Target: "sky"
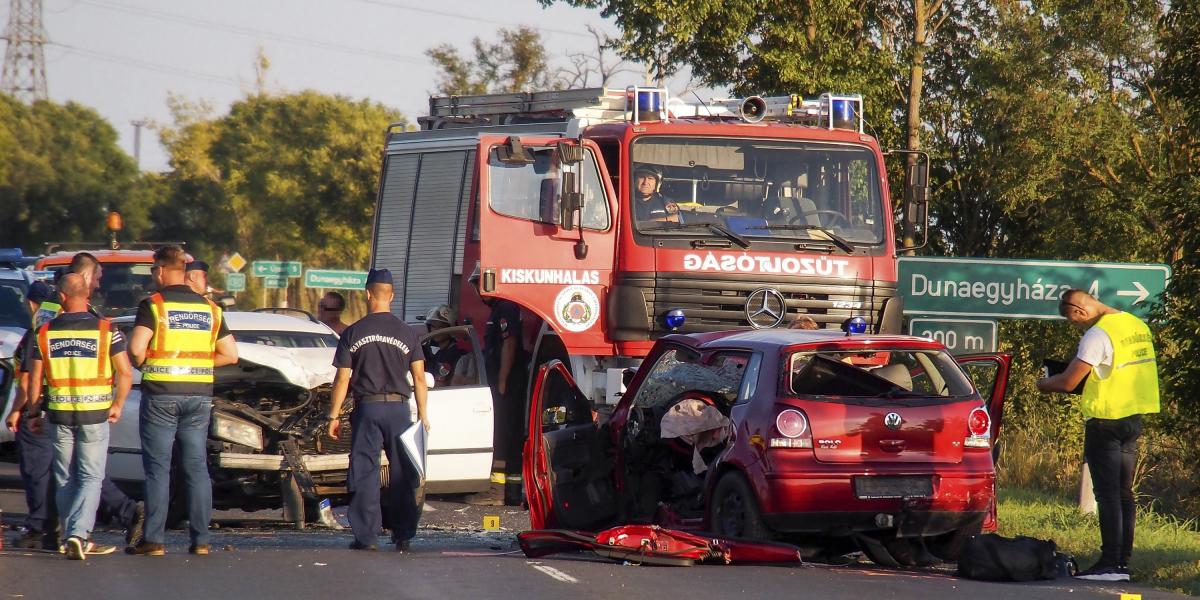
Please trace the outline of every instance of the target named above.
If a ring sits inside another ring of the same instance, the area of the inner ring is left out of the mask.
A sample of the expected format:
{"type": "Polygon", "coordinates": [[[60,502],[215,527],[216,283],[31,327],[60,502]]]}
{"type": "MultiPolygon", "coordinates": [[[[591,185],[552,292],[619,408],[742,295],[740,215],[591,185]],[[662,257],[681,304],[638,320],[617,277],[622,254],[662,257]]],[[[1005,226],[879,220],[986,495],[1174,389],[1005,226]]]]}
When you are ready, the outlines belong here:
{"type": "MultiPolygon", "coordinates": [[[[585,28],[588,24],[613,35],[616,28],[596,11],[557,4],[545,9],[535,0],[456,0],[448,3],[411,0],[58,0],[44,0],[43,20],[49,42],[45,49],[49,96],[57,102],[75,101],[93,107],[119,131],[121,148],[134,155],[134,121],[171,124],[166,102],[171,93],[192,101],[208,101],[218,115],[255,86],[255,59],[260,46],[271,63],[266,80],[268,91],[282,93],[310,89],[378,102],[400,110],[411,119],[424,114],[438,75],[423,52],[429,48],[446,42],[468,52],[473,37],[495,40],[497,28],[530,25],[541,31],[553,64],[566,66],[568,53],[594,52],[594,40],[585,28]]],[[[154,132],[142,129],[140,163],[143,170],[166,171],[167,157],[154,132]]],[[[612,84],[641,83],[641,69],[635,66],[612,84]]],[[[0,23],[8,23],[8,2],[0,1],[0,23]]]]}

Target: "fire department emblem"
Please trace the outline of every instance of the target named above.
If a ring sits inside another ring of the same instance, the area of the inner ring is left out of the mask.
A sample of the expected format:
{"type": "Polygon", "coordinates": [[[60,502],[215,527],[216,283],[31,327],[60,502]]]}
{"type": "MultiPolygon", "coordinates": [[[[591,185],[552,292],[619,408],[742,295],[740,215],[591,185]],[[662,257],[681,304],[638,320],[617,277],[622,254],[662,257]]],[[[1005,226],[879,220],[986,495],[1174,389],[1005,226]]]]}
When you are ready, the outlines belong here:
{"type": "Polygon", "coordinates": [[[588,287],[580,285],[572,285],[566,287],[557,294],[554,305],[554,314],[556,319],[565,330],[572,332],[582,332],[591,328],[598,321],[599,311],[599,303],[597,295],[588,287]]]}

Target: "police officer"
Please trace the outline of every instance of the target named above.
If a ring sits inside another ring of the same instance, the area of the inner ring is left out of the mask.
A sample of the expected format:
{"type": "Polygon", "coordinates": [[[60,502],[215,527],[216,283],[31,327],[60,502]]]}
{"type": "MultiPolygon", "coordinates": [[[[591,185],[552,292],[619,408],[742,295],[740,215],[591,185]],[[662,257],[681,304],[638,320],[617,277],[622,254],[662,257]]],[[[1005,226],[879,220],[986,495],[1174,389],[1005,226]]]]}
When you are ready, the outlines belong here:
{"type": "Polygon", "coordinates": [[[195,293],[202,296],[207,296],[209,291],[208,284],[208,266],[206,262],[198,260],[194,260],[187,263],[185,270],[186,276],[186,284],[195,293]]]}
{"type": "Polygon", "coordinates": [[[157,556],[165,555],[164,542],[168,506],[173,445],[178,441],[180,471],[186,483],[191,545],[188,552],[198,555],[209,554],[209,524],[212,507],[206,448],[211,411],[214,368],[237,363],[237,348],[217,305],[186,286],[186,255],[180,246],[172,245],[158,248],[154,254],[158,291],[140,303],[130,341],[130,353],[142,371],[139,429],[145,478],[146,516],[145,540],[127,549],[130,554],[157,556]]]}
{"type": "Polygon", "coordinates": [[[29,412],[31,429],[36,432],[42,428],[40,413],[43,375],[48,387],[45,404],[54,442],[54,470],[57,508],[63,522],[66,555],[71,559],[84,560],[87,553],[99,551],[90,538],[100,500],[101,482],[105,477],[110,425],[120,418],[124,402],[132,383],[132,371],[122,334],[106,319],[96,317],[88,312],[88,298],[91,291],[83,277],[73,273],[63,278],[64,313],[37,329],[37,342],[31,354],[30,396],[33,406],[29,412]]]}
{"type": "Polygon", "coordinates": [[[333,386],[329,436],[339,438],[341,409],[348,395],[354,400],[350,415],[351,445],[348,484],[351,495],[349,517],[354,539],[349,548],[357,550],[377,550],[379,533],[383,525],[380,503],[380,452],[386,451],[389,462],[388,502],[393,542],[397,551],[406,551],[415,535],[421,508],[416,505],[414,490],[419,484],[403,448],[401,436],[413,423],[408,400],[414,396],[418,417],[427,431],[430,427],[426,411],[427,388],[424,376],[424,357],[418,332],[390,313],[393,296],[393,278],[388,269],[373,269],[368,274],[366,285],[368,314],[344,330],[335,353],[333,364],[337,370],[333,386]]]}
{"type": "MultiPolygon", "coordinates": [[[[528,357],[522,343],[522,332],[523,326],[520,307],[510,300],[481,296],[481,300],[490,308],[484,339],[484,352],[485,366],[495,403],[494,437],[497,457],[505,463],[506,477],[520,477],[525,413],[528,357]]],[[[505,503],[514,506],[520,503],[520,486],[505,485],[505,503]]],[[[480,272],[478,265],[468,279],[479,293],[480,272]]]]}
{"type": "Polygon", "coordinates": [[[1128,567],[1134,543],[1135,504],[1132,487],[1138,440],[1142,429],[1141,415],[1160,411],[1159,384],[1152,335],[1146,324],[1131,314],[1109,307],[1082,290],[1074,289],[1062,294],[1059,311],[1074,327],[1084,332],[1076,355],[1063,372],[1037,381],[1039,390],[1047,392],[1070,392],[1085,380],[1080,406],[1085,418],[1084,456],[1091,473],[1098,510],[1102,544],[1101,557],[1094,566],[1075,576],[1082,579],[1105,581],[1130,581],[1128,567]]]}
{"type": "MultiPolygon", "coordinates": [[[[27,533],[15,543],[21,548],[59,549],[56,529],[58,515],[54,499],[54,488],[52,484],[53,442],[48,434],[33,432],[29,426],[30,419],[22,418],[30,389],[30,353],[35,344],[36,330],[42,325],[57,317],[62,311],[61,299],[53,287],[38,280],[31,285],[27,298],[33,319],[32,328],[27,331],[18,346],[16,370],[19,374],[17,393],[12,410],[6,420],[8,428],[17,434],[17,444],[20,451],[20,470],[26,494],[28,510],[27,533]]],[[[145,517],[144,505],[131,499],[106,476],[102,481],[98,519],[109,519],[125,530],[126,544],[135,544],[141,539],[145,517]]],[[[74,268],[80,270],[89,290],[95,291],[90,278],[83,275],[93,273],[96,263],[74,260],[69,268],[58,272],[57,277],[59,281],[74,268]]],[[[87,311],[98,318],[98,313],[90,306],[87,311]]]]}

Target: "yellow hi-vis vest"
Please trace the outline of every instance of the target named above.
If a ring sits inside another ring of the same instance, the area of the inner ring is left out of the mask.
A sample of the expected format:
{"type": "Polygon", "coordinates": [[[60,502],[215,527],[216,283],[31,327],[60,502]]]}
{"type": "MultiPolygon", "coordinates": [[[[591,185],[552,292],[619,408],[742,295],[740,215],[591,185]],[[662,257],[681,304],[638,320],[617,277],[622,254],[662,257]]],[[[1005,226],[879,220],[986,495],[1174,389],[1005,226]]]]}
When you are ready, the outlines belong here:
{"type": "Polygon", "coordinates": [[[34,329],[38,329],[44,324],[58,316],[62,311],[62,306],[58,303],[47,299],[40,304],[38,310],[34,313],[32,321],[34,329]]]}
{"type": "Polygon", "coordinates": [[[211,384],[213,380],[215,350],[221,315],[221,311],[216,304],[206,299],[201,302],[182,302],[166,301],[161,292],[150,296],[151,308],[156,324],[156,328],[141,369],[143,381],[169,383],[190,383],[211,384]]]}
{"type": "Polygon", "coordinates": [[[1159,387],[1155,354],[1152,336],[1148,326],[1135,316],[1125,312],[1104,315],[1095,325],[1107,334],[1113,346],[1113,364],[1109,376],[1101,379],[1094,368],[1086,381],[1080,407],[1087,418],[1118,419],[1137,414],[1156,413],[1160,411],[1159,387]]]}
{"type": "Polygon", "coordinates": [[[44,375],[47,386],[47,410],[60,413],[76,413],[94,411],[107,411],[113,403],[113,371],[110,355],[113,333],[110,320],[99,318],[96,329],[66,329],[53,327],[53,322],[43,324],[38,331],[38,343],[44,367],[44,375]]]}

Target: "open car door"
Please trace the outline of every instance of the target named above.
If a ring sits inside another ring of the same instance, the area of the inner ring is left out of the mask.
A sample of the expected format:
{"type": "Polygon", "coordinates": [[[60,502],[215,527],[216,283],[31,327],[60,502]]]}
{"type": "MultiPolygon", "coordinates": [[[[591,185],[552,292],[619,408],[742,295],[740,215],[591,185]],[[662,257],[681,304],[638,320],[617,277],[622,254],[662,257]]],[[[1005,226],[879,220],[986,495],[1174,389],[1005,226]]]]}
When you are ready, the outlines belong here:
{"type": "Polygon", "coordinates": [[[597,423],[593,420],[590,401],[578,388],[566,367],[557,359],[540,367],[535,380],[530,406],[527,434],[524,447],[523,480],[530,509],[531,528],[593,530],[596,526],[608,523],[615,513],[616,506],[613,479],[613,461],[606,449],[597,423]]]}
{"type": "Polygon", "coordinates": [[[1007,382],[1012,358],[1010,354],[992,353],[956,356],[956,360],[972,380],[985,402],[991,421],[991,438],[994,446],[997,441],[1003,414],[1003,402],[1006,394],[1007,382]]]}
{"type": "Polygon", "coordinates": [[[426,493],[460,493],[484,491],[489,488],[493,454],[494,411],[491,391],[482,373],[483,358],[473,328],[468,325],[437,330],[422,337],[421,342],[425,357],[426,372],[437,382],[428,392],[427,409],[433,428],[428,440],[426,482],[426,493]]]}

